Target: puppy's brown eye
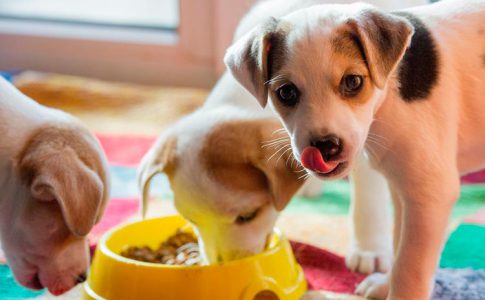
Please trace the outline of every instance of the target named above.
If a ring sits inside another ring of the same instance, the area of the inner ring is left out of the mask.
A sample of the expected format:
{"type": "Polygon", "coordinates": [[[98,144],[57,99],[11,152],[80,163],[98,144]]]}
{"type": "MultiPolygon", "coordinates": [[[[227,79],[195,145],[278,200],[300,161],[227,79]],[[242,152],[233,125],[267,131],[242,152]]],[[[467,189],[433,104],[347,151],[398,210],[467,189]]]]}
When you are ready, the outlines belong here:
{"type": "Polygon", "coordinates": [[[236,224],[242,225],[243,224],[249,223],[250,221],[254,220],[257,215],[259,211],[259,209],[257,209],[257,210],[239,215],[236,219],[236,224]]]}
{"type": "Polygon", "coordinates": [[[298,103],[299,99],[299,92],[297,88],[294,84],[290,83],[288,83],[281,86],[276,90],[276,94],[280,102],[284,105],[289,107],[293,107],[294,106],[298,103]]]}
{"type": "Polygon", "coordinates": [[[359,75],[347,75],[343,77],[340,85],[342,94],[347,97],[354,96],[359,92],[363,85],[363,77],[359,75]]]}

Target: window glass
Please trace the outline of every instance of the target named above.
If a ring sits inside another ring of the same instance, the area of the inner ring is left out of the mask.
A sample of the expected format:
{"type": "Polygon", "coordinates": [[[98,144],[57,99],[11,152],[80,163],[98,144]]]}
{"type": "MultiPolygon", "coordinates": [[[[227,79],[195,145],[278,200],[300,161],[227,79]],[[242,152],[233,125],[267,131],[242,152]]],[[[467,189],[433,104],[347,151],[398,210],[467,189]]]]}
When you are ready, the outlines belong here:
{"type": "Polygon", "coordinates": [[[8,18],[47,21],[115,26],[141,28],[164,29],[169,29],[176,30],[179,24],[179,0],[0,0],[0,18],[8,18]]]}

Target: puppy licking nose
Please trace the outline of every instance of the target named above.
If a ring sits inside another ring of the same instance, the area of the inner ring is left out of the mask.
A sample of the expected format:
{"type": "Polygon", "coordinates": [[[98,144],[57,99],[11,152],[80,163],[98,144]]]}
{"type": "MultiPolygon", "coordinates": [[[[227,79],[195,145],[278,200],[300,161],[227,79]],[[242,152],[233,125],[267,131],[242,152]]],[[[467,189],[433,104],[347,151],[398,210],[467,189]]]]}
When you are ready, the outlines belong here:
{"type": "Polygon", "coordinates": [[[328,135],[323,138],[312,142],[312,146],[316,147],[319,150],[323,157],[325,161],[330,161],[335,159],[342,151],[342,146],[343,146],[340,139],[335,135],[328,135]]]}
{"type": "Polygon", "coordinates": [[[303,151],[301,156],[301,160],[302,164],[305,168],[309,169],[314,172],[326,174],[331,172],[338,166],[339,162],[338,158],[341,153],[343,148],[343,144],[340,138],[335,135],[331,134],[321,138],[315,139],[311,142],[311,146],[306,147],[303,151]]]}

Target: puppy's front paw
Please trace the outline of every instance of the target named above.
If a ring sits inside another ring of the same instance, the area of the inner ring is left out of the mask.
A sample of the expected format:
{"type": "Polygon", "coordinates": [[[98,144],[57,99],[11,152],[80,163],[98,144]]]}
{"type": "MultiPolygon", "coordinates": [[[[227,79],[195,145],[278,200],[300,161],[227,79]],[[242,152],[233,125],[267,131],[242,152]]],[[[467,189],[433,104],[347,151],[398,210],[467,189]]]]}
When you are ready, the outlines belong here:
{"type": "Polygon", "coordinates": [[[390,270],[392,260],[392,256],[389,251],[380,252],[374,251],[369,251],[358,249],[352,249],[346,257],[346,265],[351,271],[356,272],[367,274],[378,272],[385,273],[390,270]]]}
{"type": "Polygon", "coordinates": [[[356,290],[356,294],[357,294],[366,298],[379,299],[386,299],[389,289],[389,278],[388,274],[378,273],[370,275],[363,281],[359,284],[356,290]]]}

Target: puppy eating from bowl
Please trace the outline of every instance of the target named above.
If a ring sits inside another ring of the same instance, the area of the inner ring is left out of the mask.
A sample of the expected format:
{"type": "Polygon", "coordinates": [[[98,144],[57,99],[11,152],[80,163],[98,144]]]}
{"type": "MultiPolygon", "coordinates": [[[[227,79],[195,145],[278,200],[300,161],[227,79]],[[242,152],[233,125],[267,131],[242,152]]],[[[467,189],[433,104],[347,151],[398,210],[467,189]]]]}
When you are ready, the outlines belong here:
{"type": "Polygon", "coordinates": [[[12,85],[1,77],[0,79],[0,234],[2,247],[16,280],[25,287],[36,290],[46,288],[54,295],[60,295],[85,280],[89,264],[89,254],[86,236],[92,227],[100,218],[108,198],[109,186],[106,160],[100,146],[94,137],[80,122],[64,112],[42,106],[21,93],[12,85]]]}
{"type": "MultiPolygon", "coordinates": [[[[293,161],[289,141],[274,113],[269,109],[262,110],[252,96],[227,72],[222,77],[212,91],[203,107],[180,120],[163,132],[157,142],[144,157],[139,169],[139,182],[143,195],[143,210],[146,210],[150,182],[157,173],[167,173],[174,195],[174,202],[178,211],[195,226],[198,233],[202,254],[206,262],[214,263],[236,259],[263,251],[279,213],[303,184],[305,172],[299,164],[293,161]]],[[[367,273],[388,270],[391,259],[390,219],[387,211],[389,198],[387,185],[382,176],[368,166],[366,159],[362,156],[354,168],[352,179],[354,186],[352,211],[353,225],[353,242],[347,258],[347,265],[354,270],[367,273]]],[[[273,1],[260,2],[242,20],[235,34],[237,39],[258,24],[269,15],[282,16],[299,8],[327,1],[273,1]]],[[[309,180],[303,192],[318,190],[322,183],[309,180]]]]}
{"type": "Polygon", "coordinates": [[[446,235],[446,229],[451,210],[460,190],[460,175],[482,168],[485,164],[484,106],[485,84],[485,35],[483,35],[485,15],[485,0],[447,0],[390,14],[363,3],[348,5],[324,5],[301,10],[281,18],[272,18],[240,39],[228,50],[225,61],[234,76],[265,106],[269,99],[270,106],[276,111],[290,136],[294,155],[310,173],[320,178],[338,178],[347,174],[357,157],[364,151],[368,153],[373,167],[385,176],[389,184],[395,206],[394,247],[396,256],[390,273],[370,276],[356,289],[361,295],[381,299],[428,299],[432,290],[433,277],[446,235]]]}

